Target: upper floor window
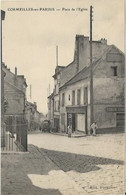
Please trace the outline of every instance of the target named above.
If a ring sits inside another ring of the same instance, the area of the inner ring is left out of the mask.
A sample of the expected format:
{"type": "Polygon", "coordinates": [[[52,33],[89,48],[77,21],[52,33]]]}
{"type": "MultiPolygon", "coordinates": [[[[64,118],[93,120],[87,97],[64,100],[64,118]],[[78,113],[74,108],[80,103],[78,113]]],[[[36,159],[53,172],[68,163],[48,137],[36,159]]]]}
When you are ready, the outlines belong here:
{"type": "Polygon", "coordinates": [[[81,99],[81,90],[79,88],[77,91],[77,105],[80,105],[81,99]]]}
{"type": "Polygon", "coordinates": [[[88,102],[88,88],[86,86],[84,89],[84,104],[87,104],[88,102]]]}
{"type": "Polygon", "coordinates": [[[112,76],[117,76],[117,66],[113,66],[111,67],[112,71],[112,76]]]}
{"type": "Polygon", "coordinates": [[[62,93],[62,106],[66,105],[65,104],[65,95],[66,94],[62,93]]]}
{"type": "Polygon", "coordinates": [[[56,111],[56,101],[54,101],[54,111],[56,111]]]}
{"type": "Polygon", "coordinates": [[[58,99],[58,112],[60,109],[60,101],[58,99]]]}
{"type": "Polygon", "coordinates": [[[75,105],[75,91],[72,91],[72,105],[75,105]]]}
{"type": "Polygon", "coordinates": [[[55,86],[55,94],[56,92],[56,84],[55,86]]]}
{"type": "Polygon", "coordinates": [[[69,100],[70,102],[70,94],[68,98],[69,100]]]}

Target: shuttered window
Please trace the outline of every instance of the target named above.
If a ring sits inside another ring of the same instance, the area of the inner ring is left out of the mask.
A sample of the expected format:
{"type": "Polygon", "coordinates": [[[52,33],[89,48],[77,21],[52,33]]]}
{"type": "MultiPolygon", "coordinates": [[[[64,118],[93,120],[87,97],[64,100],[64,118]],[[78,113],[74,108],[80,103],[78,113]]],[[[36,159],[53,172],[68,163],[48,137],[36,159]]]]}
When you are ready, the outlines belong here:
{"type": "Polygon", "coordinates": [[[81,90],[79,88],[77,91],[77,105],[80,105],[81,101],[81,90]]]}
{"type": "Polygon", "coordinates": [[[86,86],[84,89],[84,104],[88,104],[88,88],[86,86]]]}
{"type": "Polygon", "coordinates": [[[72,105],[75,105],[75,91],[72,91],[72,105]]]}

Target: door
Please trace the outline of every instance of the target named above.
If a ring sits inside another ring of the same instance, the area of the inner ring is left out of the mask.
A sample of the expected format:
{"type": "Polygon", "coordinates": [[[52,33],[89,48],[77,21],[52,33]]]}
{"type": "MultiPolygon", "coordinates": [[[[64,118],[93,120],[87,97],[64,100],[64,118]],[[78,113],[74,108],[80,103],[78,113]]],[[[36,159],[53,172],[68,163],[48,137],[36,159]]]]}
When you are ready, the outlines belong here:
{"type": "Polygon", "coordinates": [[[67,113],[67,128],[70,123],[72,126],[72,132],[76,131],[75,130],[75,114],[73,113],[67,113]]]}
{"type": "Polygon", "coordinates": [[[77,129],[78,131],[82,131],[85,132],[86,130],[85,116],[85,114],[77,114],[77,129]]]}

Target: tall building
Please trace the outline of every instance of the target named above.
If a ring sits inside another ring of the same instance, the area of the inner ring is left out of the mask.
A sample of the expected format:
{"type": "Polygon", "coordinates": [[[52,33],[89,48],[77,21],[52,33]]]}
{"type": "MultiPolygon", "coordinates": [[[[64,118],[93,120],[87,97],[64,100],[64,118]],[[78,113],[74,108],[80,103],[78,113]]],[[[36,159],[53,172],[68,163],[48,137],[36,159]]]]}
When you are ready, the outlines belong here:
{"type": "MultiPolygon", "coordinates": [[[[93,91],[94,95],[94,119],[97,121],[99,129],[103,129],[119,127],[124,126],[124,54],[116,46],[107,44],[107,40],[101,39],[102,40],[92,42],[93,72],[94,87],[93,91]]],[[[91,123],[90,104],[90,43],[89,38],[82,35],[77,35],[75,39],[75,45],[74,58],[72,62],[64,68],[62,70],[60,74],[59,87],[58,93],[60,98],[58,99],[60,108],[58,114],[60,117],[59,121],[60,125],[60,131],[67,131],[67,126],[71,120],[73,131],[78,130],[82,131],[87,133],[90,128],[91,123]]],[[[56,106],[54,105],[54,111],[56,106]]]]}

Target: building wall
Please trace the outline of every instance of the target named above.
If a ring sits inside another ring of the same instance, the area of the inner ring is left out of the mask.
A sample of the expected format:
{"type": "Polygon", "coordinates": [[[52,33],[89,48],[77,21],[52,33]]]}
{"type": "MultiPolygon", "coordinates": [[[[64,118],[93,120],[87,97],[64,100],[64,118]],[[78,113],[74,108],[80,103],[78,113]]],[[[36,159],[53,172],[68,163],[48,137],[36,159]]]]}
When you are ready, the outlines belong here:
{"type": "MultiPolygon", "coordinates": [[[[93,62],[99,59],[93,71],[94,75],[93,74],[94,86],[94,110],[95,120],[97,120],[98,126],[100,128],[116,127],[116,113],[106,113],[106,107],[112,106],[116,107],[118,104],[118,107],[124,107],[124,71],[125,73],[124,66],[124,54],[117,48],[114,45],[110,46],[107,45],[107,41],[104,39],[100,39],[102,40],[92,42],[93,52],[93,62]],[[117,76],[113,76],[113,68],[117,67],[117,76]]],[[[77,35],[75,41],[74,59],[72,63],[65,67],[60,73],[60,88],[85,67],[90,65],[90,44],[89,37],[85,37],[81,35],[77,35]]],[[[60,127],[61,131],[65,131],[67,128],[67,117],[66,106],[72,106],[72,91],[75,90],[75,106],[77,106],[77,90],[81,88],[81,97],[80,106],[84,106],[84,87],[88,87],[88,93],[87,114],[87,128],[90,129],[90,84],[89,79],[90,75],[88,75],[88,79],[74,83],[76,84],[68,85],[60,90],[60,127]],[[62,107],[62,95],[65,91],[65,103],[62,107]]],[[[57,101],[57,96],[55,96],[54,101],[57,101]]],[[[55,79],[55,85],[57,82],[55,79]]],[[[57,94],[57,88],[56,91],[57,94]]]]}
{"type": "Polygon", "coordinates": [[[63,69],[62,74],[61,72],[60,86],[61,86],[72,78],[76,73],[76,63],[74,60],[72,63],[65,67],[67,68],[63,69]]]}
{"type": "Polygon", "coordinates": [[[10,85],[11,84],[6,83],[6,79],[5,81],[4,90],[4,95],[8,103],[8,107],[5,114],[7,115],[8,114],[19,114],[24,113],[25,107],[25,96],[22,92],[10,85]]]}
{"type": "Polygon", "coordinates": [[[84,88],[87,87],[88,91],[88,103],[86,104],[87,107],[90,102],[90,98],[89,100],[90,95],[89,80],[87,79],[84,80],[86,81],[81,81],[76,83],[73,85],[68,86],[60,91],[60,131],[66,131],[67,129],[67,114],[66,107],[68,106],[74,106],[74,105],[72,105],[72,91],[75,90],[75,102],[75,106],[83,106],[85,105],[84,102],[84,88]],[[80,105],[77,104],[77,90],[80,89],[81,91],[80,101],[80,105]],[[65,103],[63,107],[62,105],[62,94],[65,93],[65,103]],[[65,123],[62,122],[65,120],[65,123]]]}
{"type": "MultiPolygon", "coordinates": [[[[119,110],[123,108],[124,108],[124,55],[120,53],[118,49],[113,46],[105,56],[101,56],[104,57],[98,63],[94,69],[93,83],[94,101],[94,120],[97,121],[98,127],[99,128],[103,128],[116,127],[117,125],[117,115],[120,111],[110,111],[112,112],[107,111],[107,107],[112,107],[116,109],[119,108],[119,110]],[[111,68],[111,67],[116,66],[117,66],[117,76],[113,76],[113,72],[111,68]],[[111,62],[109,61],[108,60],[108,54],[111,54],[111,62]],[[115,58],[115,54],[117,55],[115,58]],[[120,56],[118,55],[122,55],[122,57],[120,56]]],[[[60,112],[61,114],[65,114],[65,120],[66,118],[66,106],[72,106],[72,91],[75,90],[75,105],[77,105],[77,90],[81,88],[81,99],[80,106],[83,106],[84,102],[83,103],[84,90],[83,92],[84,87],[88,87],[88,94],[87,115],[87,129],[90,129],[90,83],[88,79],[85,79],[69,86],[69,85],[64,88],[65,89],[62,88],[60,92],[60,101],[62,105],[62,93],[65,93],[65,106],[60,108],[60,112]]],[[[61,124],[61,131],[63,128],[63,124],[61,124]]],[[[67,123],[65,121],[65,129],[66,127],[67,123]]],[[[123,112],[121,111],[122,114],[123,112]]]]}
{"type": "MultiPolygon", "coordinates": [[[[124,108],[124,88],[125,84],[124,77],[125,72],[124,67],[125,69],[124,60],[124,56],[116,47],[112,46],[111,50],[105,55],[103,59],[100,63],[95,69],[94,74],[94,113],[95,119],[98,123],[99,128],[103,128],[116,127],[117,125],[117,113],[121,113],[118,111],[115,111],[109,112],[105,109],[108,107],[119,108],[119,110],[123,108],[124,108]],[[117,76],[113,76],[113,69],[110,67],[117,67],[117,76]],[[109,60],[108,58],[109,55],[109,60]]],[[[122,113],[124,113],[124,112],[120,112],[122,113]]]]}
{"type": "Polygon", "coordinates": [[[2,68],[6,75],[5,77],[5,81],[10,83],[14,86],[15,86],[23,92],[26,93],[26,87],[28,87],[24,84],[26,84],[26,80],[23,75],[17,75],[17,68],[15,68],[15,74],[11,72],[9,68],[7,68],[7,66],[3,64],[2,68]]]}
{"type": "Polygon", "coordinates": [[[4,83],[4,96],[8,103],[8,107],[6,111],[5,115],[10,115],[23,114],[25,110],[26,87],[26,81],[24,77],[25,76],[18,76],[17,73],[17,68],[15,68],[15,74],[11,72],[9,68],[3,64],[2,68],[6,75],[5,74],[4,83]]]}
{"type": "MultiPolygon", "coordinates": [[[[90,65],[90,44],[89,37],[86,37],[82,35],[77,35],[75,39],[75,43],[74,58],[73,62],[64,68],[61,74],[61,79],[60,86],[61,86],[72,78],[76,73],[80,71],[85,67],[90,65]]],[[[105,51],[108,48],[107,41],[103,39],[99,40],[101,41],[93,41],[92,44],[93,51],[92,53],[93,57],[93,61],[97,60],[105,51]]]]}

